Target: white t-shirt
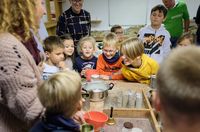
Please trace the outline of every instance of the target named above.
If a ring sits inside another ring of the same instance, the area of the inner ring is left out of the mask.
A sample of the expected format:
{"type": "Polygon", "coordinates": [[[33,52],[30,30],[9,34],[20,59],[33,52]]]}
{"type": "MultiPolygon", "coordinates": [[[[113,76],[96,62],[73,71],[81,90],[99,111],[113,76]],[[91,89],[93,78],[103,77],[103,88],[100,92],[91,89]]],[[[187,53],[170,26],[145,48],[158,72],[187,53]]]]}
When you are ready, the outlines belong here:
{"type": "Polygon", "coordinates": [[[47,80],[50,76],[60,71],[60,69],[58,67],[49,65],[45,63],[44,64],[44,69],[42,74],[42,78],[43,80],[47,80]]]}

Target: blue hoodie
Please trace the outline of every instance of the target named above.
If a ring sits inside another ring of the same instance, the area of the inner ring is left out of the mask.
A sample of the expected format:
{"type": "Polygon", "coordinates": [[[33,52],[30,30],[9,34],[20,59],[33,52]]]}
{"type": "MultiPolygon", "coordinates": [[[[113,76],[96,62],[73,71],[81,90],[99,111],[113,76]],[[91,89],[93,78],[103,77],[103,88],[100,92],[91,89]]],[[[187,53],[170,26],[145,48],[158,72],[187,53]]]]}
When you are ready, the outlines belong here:
{"type": "Polygon", "coordinates": [[[74,120],[70,118],[66,118],[62,115],[52,115],[48,114],[48,115],[45,116],[47,117],[43,117],[41,121],[37,122],[31,129],[29,132],[80,132],[80,128],[78,124],[77,123],[76,124],[74,120]]]}

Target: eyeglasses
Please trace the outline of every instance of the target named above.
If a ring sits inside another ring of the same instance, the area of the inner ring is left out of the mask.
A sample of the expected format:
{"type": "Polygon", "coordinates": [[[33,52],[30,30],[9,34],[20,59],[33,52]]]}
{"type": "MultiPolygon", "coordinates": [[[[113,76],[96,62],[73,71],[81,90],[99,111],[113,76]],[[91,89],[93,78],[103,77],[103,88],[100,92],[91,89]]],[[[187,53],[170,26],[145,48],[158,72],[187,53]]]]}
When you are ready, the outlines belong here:
{"type": "Polygon", "coordinates": [[[119,35],[123,35],[125,33],[121,32],[115,32],[115,34],[119,35]]]}
{"type": "Polygon", "coordinates": [[[103,52],[108,53],[110,53],[111,54],[116,52],[116,50],[107,50],[103,49],[103,52]]]}
{"type": "Polygon", "coordinates": [[[84,1],[82,0],[72,0],[72,3],[82,3],[84,1]]]}

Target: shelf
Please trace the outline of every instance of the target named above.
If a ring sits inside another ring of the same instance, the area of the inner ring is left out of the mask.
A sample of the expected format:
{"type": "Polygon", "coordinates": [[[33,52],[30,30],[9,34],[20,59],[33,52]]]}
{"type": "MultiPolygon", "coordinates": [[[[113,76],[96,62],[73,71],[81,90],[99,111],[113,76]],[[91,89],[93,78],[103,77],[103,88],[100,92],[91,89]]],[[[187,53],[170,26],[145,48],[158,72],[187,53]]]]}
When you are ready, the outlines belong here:
{"type": "Polygon", "coordinates": [[[102,22],[102,20],[91,20],[91,23],[96,23],[97,24],[102,22]]]}
{"type": "Polygon", "coordinates": [[[50,21],[45,23],[46,28],[49,28],[56,27],[57,23],[57,21],[50,21]]]}

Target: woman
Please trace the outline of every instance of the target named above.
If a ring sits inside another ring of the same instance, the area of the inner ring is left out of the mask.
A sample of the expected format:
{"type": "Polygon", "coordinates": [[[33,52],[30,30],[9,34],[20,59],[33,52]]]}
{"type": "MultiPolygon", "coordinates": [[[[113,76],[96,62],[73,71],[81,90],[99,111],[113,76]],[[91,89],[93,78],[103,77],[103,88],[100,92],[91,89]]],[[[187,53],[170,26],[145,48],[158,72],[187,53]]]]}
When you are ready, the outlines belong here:
{"type": "Polygon", "coordinates": [[[0,63],[0,124],[0,131],[3,132],[11,131],[14,132],[20,132],[27,131],[31,127],[35,120],[37,120],[43,112],[43,108],[37,97],[37,88],[40,82],[40,73],[34,61],[32,56],[22,43],[27,41],[31,36],[30,29],[36,32],[39,26],[40,20],[45,12],[43,5],[44,1],[40,0],[0,0],[0,63]]]}

